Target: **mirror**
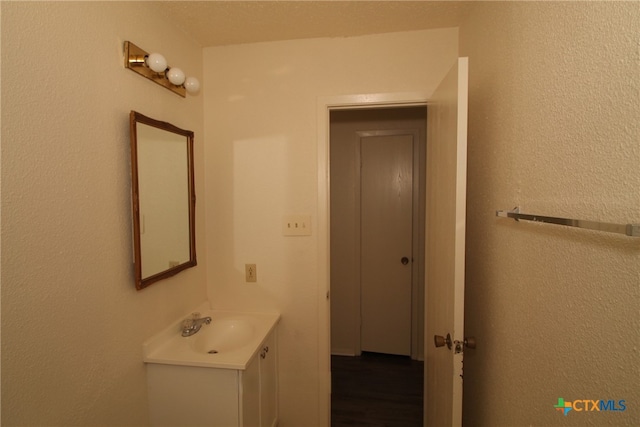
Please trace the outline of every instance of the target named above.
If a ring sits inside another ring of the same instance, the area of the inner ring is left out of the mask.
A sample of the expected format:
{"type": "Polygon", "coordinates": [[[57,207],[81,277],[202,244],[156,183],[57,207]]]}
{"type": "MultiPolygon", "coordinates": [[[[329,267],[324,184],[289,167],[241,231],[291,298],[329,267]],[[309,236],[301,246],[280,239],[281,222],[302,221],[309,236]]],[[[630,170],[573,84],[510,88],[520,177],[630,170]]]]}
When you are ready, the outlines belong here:
{"type": "Polygon", "coordinates": [[[168,123],[152,119],[134,111],[130,112],[132,187],[133,228],[135,267],[135,285],[138,290],[145,288],[153,283],[176,274],[197,264],[195,249],[195,200],[193,158],[193,132],[181,129],[168,123]]]}

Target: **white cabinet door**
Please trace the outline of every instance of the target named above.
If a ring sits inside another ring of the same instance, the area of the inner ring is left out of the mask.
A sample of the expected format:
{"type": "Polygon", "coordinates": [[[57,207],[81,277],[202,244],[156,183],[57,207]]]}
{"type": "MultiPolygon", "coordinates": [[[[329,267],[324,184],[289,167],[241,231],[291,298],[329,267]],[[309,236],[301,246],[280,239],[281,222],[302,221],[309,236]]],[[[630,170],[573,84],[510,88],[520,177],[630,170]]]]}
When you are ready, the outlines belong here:
{"type": "Polygon", "coordinates": [[[260,361],[260,427],[273,427],[277,425],[278,409],[277,360],[276,333],[274,330],[265,341],[259,355],[260,361]]]}
{"type": "Polygon", "coordinates": [[[241,397],[242,407],[242,411],[241,427],[260,427],[260,363],[257,358],[254,358],[244,371],[240,371],[242,377],[241,386],[239,393],[241,397]]]}
{"type": "Polygon", "coordinates": [[[158,364],[147,364],[147,374],[150,416],[151,425],[155,427],[168,426],[198,426],[223,427],[238,426],[240,413],[238,387],[239,374],[237,370],[158,364]]]}

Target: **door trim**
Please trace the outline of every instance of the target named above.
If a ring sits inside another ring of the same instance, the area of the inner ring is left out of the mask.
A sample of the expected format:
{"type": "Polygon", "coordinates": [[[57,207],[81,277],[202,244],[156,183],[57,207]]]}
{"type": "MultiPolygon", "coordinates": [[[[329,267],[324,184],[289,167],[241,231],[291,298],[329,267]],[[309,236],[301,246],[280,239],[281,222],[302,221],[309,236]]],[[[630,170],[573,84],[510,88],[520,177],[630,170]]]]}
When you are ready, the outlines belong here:
{"type": "Polygon", "coordinates": [[[330,356],[331,352],[330,339],[330,249],[329,198],[330,194],[329,165],[329,142],[330,110],[341,109],[376,108],[385,107],[422,106],[428,105],[429,95],[424,92],[402,92],[398,93],[386,93],[364,94],[318,97],[317,102],[317,160],[318,186],[317,190],[318,266],[318,373],[319,377],[318,400],[318,415],[319,425],[330,427],[331,371],[330,356]]]}

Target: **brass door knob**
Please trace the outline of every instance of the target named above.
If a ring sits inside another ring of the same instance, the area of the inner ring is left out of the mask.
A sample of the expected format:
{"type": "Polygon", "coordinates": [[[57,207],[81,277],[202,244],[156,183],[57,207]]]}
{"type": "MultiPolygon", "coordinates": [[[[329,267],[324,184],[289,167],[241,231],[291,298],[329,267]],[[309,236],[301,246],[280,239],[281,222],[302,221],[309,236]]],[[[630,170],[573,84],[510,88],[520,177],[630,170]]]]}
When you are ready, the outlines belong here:
{"type": "Polygon", "coordinates": [[[453,348],[452,347],[452,342],[450,334],[448,333],[446,337],[441,336],[437,335],[434,335],[434,341],[435,347],[442,347],[446,344],[449,349],[453,348]]]}
{"type": "Polygon", "coordinates": [[[475,349],[476,347],[476,341],[475,337],[465,337],[464,341],[464,345],[466,348],[475,349]]]}

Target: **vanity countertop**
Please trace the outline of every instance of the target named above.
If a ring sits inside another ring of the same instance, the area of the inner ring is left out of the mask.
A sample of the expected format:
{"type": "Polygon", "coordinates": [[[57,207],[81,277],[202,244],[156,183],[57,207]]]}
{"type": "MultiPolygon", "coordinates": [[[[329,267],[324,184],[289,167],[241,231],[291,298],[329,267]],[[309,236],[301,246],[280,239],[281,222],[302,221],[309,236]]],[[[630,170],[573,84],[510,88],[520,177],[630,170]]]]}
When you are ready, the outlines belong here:
{"type": "Polygon", "coordinates": [[[162,331],[143,343],[143,361],[146,363],[244,370],[259,351],[261,345],[269,334],[273,331],[280,319],[280,313],[267,313],[211,310],[204,306],[199,308],[200,317],[211,317],[211,323],[203,326],[198,332],[189,337],[181,337],[181,326],[183,321],[187,316],[178,320],[162,331]]]}

